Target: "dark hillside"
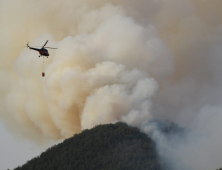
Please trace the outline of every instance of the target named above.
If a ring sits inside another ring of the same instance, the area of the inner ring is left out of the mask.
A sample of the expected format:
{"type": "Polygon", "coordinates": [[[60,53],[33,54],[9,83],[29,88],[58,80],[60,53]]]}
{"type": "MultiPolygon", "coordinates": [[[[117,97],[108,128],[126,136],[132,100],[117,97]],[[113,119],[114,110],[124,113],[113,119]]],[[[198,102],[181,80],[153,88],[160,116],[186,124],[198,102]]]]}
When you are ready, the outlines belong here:
{"type": "Polygon", "coordinates": [[[155,149],[155,145],[153,141],[148,137],[144,134],[140,132],[137,128],[131,127],[123,123],[118,123],[116,124],[100,125],[90,130],[86,130],[79,134],[75,135],[71,138],[67,139],[62,143],[55,146],[42,153],[39,157],[34,158],[21,167],[16,168],[15,170],[87,170],[133,170],[160,170],[160,165],[155,149]]]}

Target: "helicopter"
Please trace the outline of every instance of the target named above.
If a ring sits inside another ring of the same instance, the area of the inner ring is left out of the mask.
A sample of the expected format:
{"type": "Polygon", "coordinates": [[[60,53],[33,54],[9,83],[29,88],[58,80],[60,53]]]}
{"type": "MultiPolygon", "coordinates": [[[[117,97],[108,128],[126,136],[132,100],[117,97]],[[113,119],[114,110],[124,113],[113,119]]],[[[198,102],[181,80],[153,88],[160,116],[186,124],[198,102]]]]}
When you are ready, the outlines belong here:
{"type": "Polygon", "coordinates": [[[47,49],[46,48],[52,49],[56,49],[58,48],[46,47],[45,46],[48,42],[48,40],[47,40],[44,45],[43,45],[41,49],[35,48],[29,46],[29,43],[27,43],[27,48],[31,49],[32,50],[38,51],[40,55],[38,56],[41,57],[43,56],[43,66],[42,77],[46,76],[45,75],[44,68],[44,56],[48,58],[49,54],[47,49]]]}
{"type": "Polygon", "coordinates": [[[49,54],[47,49],[46,48],[52,49],[56,49],[58,48],[46,47],[44,46],[48,43],[48,39],[44,45],[43,45],[41,49],[35,48],[29,46],[29,43],[27,43],[27,48],[31,49],[32,50],[38,51],[40,55],[39,54],[39,58],[41,56],[46,56],[48,59],[49,54]]]}

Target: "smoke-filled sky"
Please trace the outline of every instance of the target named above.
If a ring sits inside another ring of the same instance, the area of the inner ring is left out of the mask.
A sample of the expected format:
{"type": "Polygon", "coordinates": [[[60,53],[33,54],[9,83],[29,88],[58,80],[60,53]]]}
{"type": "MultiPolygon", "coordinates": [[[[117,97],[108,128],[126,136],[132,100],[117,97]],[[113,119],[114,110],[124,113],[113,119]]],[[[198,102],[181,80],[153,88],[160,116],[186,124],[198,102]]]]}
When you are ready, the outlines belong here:
{"type": "MultiPolygon", "coordinates": [[[[2,138],[6,139],[7,133],[14,136],[15,140],[43,147],[52,142],[60,141],[95,125],[123,121],[147,131],[145,127],[150,120],[157,119],[173,121],[184,127],[188,127],[192,131],[186,144],[178,142],[177,147],[170,142],[163,140],[157,132],[154,138],[158,141],[160,154],[173,164],[174,169],[208,170],[222,167],[222,134],[221,130],[222,116],[222,0],[86,0],[38,0],[0,0],[0,52],[1,61],[0,66],[0,118],[7,131],[2,132],[2,138]],[[44,44],[49,39],[47,46],[59,48],[55,50],[49,50],[50,56],[46,58],[44,66],[36,51],[30,51],[24,47],[28,40],[30,46],[40,46],[44,44]],[[41,78],[42,70],[47,75],[41,78]]],[[[5,152],[1,152],[0,158],[2,162],[0,166],[7,169],[4,158],[5,152]]],[[[15,163],[12,167],[19,166],[15,163]]],[[[8,148],[14,148],[8,144],[8,148]]]]}

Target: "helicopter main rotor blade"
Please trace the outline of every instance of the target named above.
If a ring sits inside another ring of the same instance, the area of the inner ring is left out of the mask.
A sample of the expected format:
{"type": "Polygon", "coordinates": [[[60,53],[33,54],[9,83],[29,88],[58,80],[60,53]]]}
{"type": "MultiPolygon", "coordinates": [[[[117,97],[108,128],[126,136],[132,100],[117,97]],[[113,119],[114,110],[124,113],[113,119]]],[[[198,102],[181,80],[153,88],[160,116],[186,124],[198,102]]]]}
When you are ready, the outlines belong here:
{"type": "Polygon", "coordinates": [[[44,48],[48,41],[49,40],[47,40],[43,47],[41,48],[44,48]]]}
{"type": "Polygon", "coordinates": [[[58,48],[46,47],[44,48],[54,49],[58,49],[58,48]]]}

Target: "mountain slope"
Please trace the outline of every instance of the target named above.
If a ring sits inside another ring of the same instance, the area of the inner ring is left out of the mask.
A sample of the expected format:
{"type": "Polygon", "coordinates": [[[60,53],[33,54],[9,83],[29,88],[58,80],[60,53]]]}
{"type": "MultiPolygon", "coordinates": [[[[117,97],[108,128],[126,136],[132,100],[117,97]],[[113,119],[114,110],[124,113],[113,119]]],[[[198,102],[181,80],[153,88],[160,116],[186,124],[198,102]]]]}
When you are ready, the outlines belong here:
{"type": "Polygon", "coordinates": [[[101,169],[106,170],[139,170],[160,170],[160,165],[155,149],[155,145],[153,141],[146,135],[140,132],[137,128],[131,127],[123,123],[117,123],[115,124],[101,125],[94,128],[90,130],[86,130],[79,134],[77,134],[61,143],[52,147],[45,152],[43,152],[40,156],[33,159],[21,167],[16,168],[15,170],[87,170],[97,170],[101,169]]]}

